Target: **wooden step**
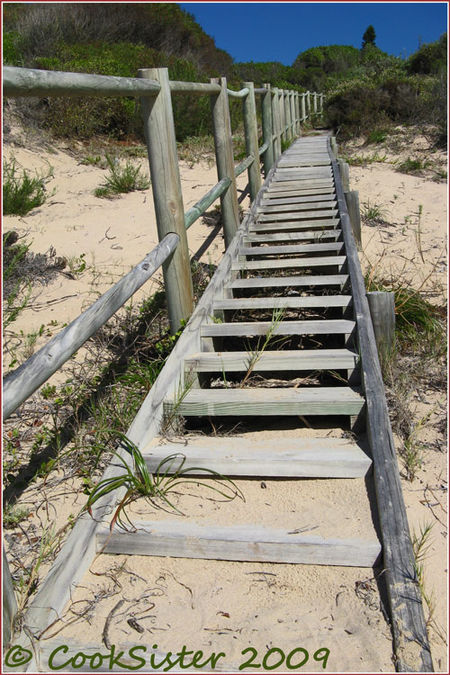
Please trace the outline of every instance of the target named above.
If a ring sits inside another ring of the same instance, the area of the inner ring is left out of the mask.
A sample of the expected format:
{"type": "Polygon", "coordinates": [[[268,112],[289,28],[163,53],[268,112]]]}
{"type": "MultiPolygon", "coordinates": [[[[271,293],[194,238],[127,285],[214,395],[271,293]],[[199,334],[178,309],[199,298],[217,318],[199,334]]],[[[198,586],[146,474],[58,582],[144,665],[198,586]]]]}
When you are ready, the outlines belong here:
{"type": "Polygon", "coordinates": [[[231,269],[235,271],[263,270],[272,269],[306,268],[338,266],[340,269],[346,262],[346,256],[341,256],[336,255],[332,256],[320,256],[312,258],[293,258],[271,259],[256,260],[250,261],[234,262],[231,269]]]}
{"type": "Polygon", "coordinates": [[[336,228],[331,230],[315,230],[299,232],[288,232],[263,234],[256,234],[250,233],[243,236],[242,242],[244,245],[248,243],[261,244],[279,241],[279,242],[298,241],[310,240],[319,241],[323,239],[337,239],[341,234],[341,230],[336,228]]]}
{"type": "Polygon", "coordinates": [[[288,168],[321,167],[326,167],[330,166],[330,162],[329,157],[322,157],[324,158],[318,157],[303,157],[288,159],[278,162],[278,168],[288,168]]]}
{"type": "Polygon", "coordinates": [[[263,193],[262,201],[272,202],[272,200],[285,199],[293,198],[294,199],[300,198],[303,196],[314,196],[334,193],[333,186],[330,184],[323,187],[305,187],[301,189],[294,190],[290,189],[286,190],[278,189],[271,190],[267,189],[263,193]]]}
{"type": "MultiPolygon", "coordinates": [[[[280,213],[263,213],[257,215],[256,223],[285,221],[302,220],[313,218],[322,218],[333,217],[339,214],[337,209],[331,207],[332,201],[330,204],[330,208],[323,208],[323,204],[315,210],[310,210],[302,209],[298,211],[291,210],[291,211],[280,213]]],[[[312,205],[305,205],[310,209],[312,205]]]]}
{"type": "Polygon", "coordinates": [[[304,196],[289,197],[262,199],[260,203],[260,207],[271,207],[282,206],[290,204],[298,204],[316,201],[319,199],[323,201],[328,201],[337,199],[335,193],[328,192],[324,189],[315,194],[304,195],[304,196]]]}
{"type": "Polygon", "coordinates": [[[340,224],[340,219],[332,217],[332,211],[329,211],[330,217],[325,219],[321,219],[319,214],[323,214],[323,212],[317,212],[317,220],[313,220],[310,216],[307,220],[294,220],[275,222],[251,223],[249,227],[249,233],[280,231],[288,230],[308,230],[314,228],[321,228],[325,230],[333,227],[337,228],[340,224]]]}
{"type": "Polygon", "coordinates": [[[238,255],[249,256],[256,256],[277,255],[301,253],[308,253],[332,251],[340,252],[344,247],[344,242],[330,242],[326,243],[307,244],[297,245],[291,245],[241,247],[239,250],[238,255]]]}
{"type": "MultiPolygon", "coordinates": [[[[287,350],[279,351],[265,350],[254,364],[252,370],[256,372],[285,371],[306,371],[341,370],[352,369],[357,366],[359,359],[357,354],[347,349],[324,349],[322,350],[287,350]]],[[[185,359],[185,370],[193,372],[247,372],[249,365],[249,361],[251,357],[247,351],[225,352],[200,352],[193,354],[185,359]]]]}
{"type": "Polygon", "coordinates": [[[258,278],[238,279],[226,285],[227,288],[236,289],[250,289],[276,287],[284,287],[333,286],[337,286],[344,287],[349,278],[347,274],[339,274],[337,275],[310,275],[287,277],[270,277],[258,278]]]}
{"type": "Polygon", "coordinates": [[[305,201],[294,203],[291,202],[287,204],[270,204],[268,205],[264,204],[256,210],[258,213],[267,214],[275,212],[277,213],[286,212],[295,212],[309,209],[312,207],[316,209],[321,208],[332,208],[336,206],[336,199],[335,195],[331,195],[328,197],[324,197],[319,201],[316,196],[315,198],[303,198],[305,201]]]}
{"type": "Polygon", "coordinates": [[[334,189],[334,181],[331,177],[326,179],[319,179],[287,180],[272,182],[267,188],[264,194],[281,192],[286,191],[290,191],[299,194],[299,191],[311,188],[320,188],[324,187],[334,189]]]}
{"type": "Polygon", "coordinates": [[[175,473],[184,458],[183,469],[201,468],[191,475],[204,476],[208,474],[200,469],[205,468],[227,476],[234,476],[310,478],[353,478],[364,477],[372,465],[371,459],[355,442],[342,438],[280,438],[275,444],[273,440],[253,439],[232,436],[214,438],[214,443],[204,437],[189,438],[186,444],[166,442],[146,450],[142,455],[150,472],[155,472],[161,462],[171,455],[178,455],[172,463],[164,463],[163,471],[169,474],[175,473]]]}
{"type": "Polygon", "coordinates": [[[121,555],[131,554],[155,556],[168,556],[188,558],[260,562],[355,566],[360,567],[373,567],[381,550],[378,540],[342,539],[323,539],[322,537],[291,533],[287,530],[268,528],[252,523],[247,525],[221,526],[201,525],[186,519],[180,520],[144,522],[135,523],[137,531],[130,532],[116,529],[112,533],[106,528],[100,530],[96,537],[96,550],[121,555]]]}
{"type": "Polygon", "coordinates": [[[319,167],[311,169],[310,167],[284,168],[277,167],[277,169],[272,179],[272,183],[280,180],[284,180],[288,177],[292,177],[295,179],[300,179],[304,178],[310,180],[320,178],[332,178],[332,169],[330,165],[325,167],[319,167]]]}
{"type": "Polygon", "coordinates": [[[364,399],[357,391],[348,387],[340,386],[335,387],[275,388],[262,388],[192,389],[180,400],[175,397],[170,397],[164,401],[164,414],[169,418],[174,415],[189,416],[261,416],[270,415],[274,416],[323,415],[358,415],[364,406],[364,399]]]}
{"type": "Polygon", "coordinates": [[[269,321],[264,321],[225,323],[214,323],[202,325],[200,331],[201,337],[227,337],[236,336],[249,337],[253,336],[266,335],[270,332],[274,335],[308,335],[319,334],[323,335],[340,334],[351,334],[355,327],[355,321],[340,319],[322,320],[291,321],[281,321],[275,325],[269,321]]]}
{"type": "Polygon", "coordinates": [[[232,310],[236,311],[240,310],[279,309],[324,308],[337,307],[348,308],[352,301],[351,295],[323,295],[325,296],[283,297],[251,298],[252,299],[238,298],[232,298],[214,301],[214,310],[232,310]]]}

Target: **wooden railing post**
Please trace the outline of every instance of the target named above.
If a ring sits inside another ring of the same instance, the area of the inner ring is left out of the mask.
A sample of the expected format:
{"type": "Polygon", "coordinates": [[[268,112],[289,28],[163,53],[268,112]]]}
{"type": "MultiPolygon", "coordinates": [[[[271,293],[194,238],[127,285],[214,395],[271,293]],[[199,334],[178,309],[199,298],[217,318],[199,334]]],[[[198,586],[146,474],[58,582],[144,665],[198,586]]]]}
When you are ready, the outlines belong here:
{"type": "Polygon", "coordinates": [[[274,94],[272,100],[273,125],[274,129],[274,161],[277,160],[281,153],[281,120],[279,102],[279,92],[278,88],[273,88],[274,94]]]}
{"type": "Polygon", "coordinates": [[[231,127],[226,78],[212,78],[210,82],[221,85],[221,93],[211,96],[216,162],[219,181],[227,177],[231,180],[230,186],[221,197],[221,207],[224,231],[225,247],[228,248],[237,230],[239,223],[239,209],[237,195],[231,127]]]}
{"type": "Polygon", "coordinates": [[[317,114],[318,110],[317,101],[317,92],[314,92],[313,105],[314,114],[317,114]]]}
{"type": "Polygon", "coordinates": [[[311,95],[309,91],[308,90],[306,94],[307,106],[307,115],[309,119],[311,116],[311,95]]]}
{"type": "Polygon", "coordinates": [[[274,145],[273,138],[274,130],[272,110],[272,98],[271,85],[267,82],[263,87],[267,90],[262,99],[262,119],[263,139],[263,143],[267,143],[268,147],[263,156],[265,178],[267,176],[274,162],[274,145]]]}
{"type": "Polygon", "coordinates": [[[248,167],[249,188],[251,201],[253,202],[257,195],[261,187],[261,180],[260,163],[258,147],[258,134],[256,108],[254,88],[254,82],[243,82],[244,87],[248,88],[249,92],[243,101],[244,126],[246,147],[247,155],[253,155],[255,161],[248,167]]]}
{"type": "Polygon", "coordinates": [[[139,69],[138,77],[156,80],[162,85],[160,91],[155,97],[142,97],[142,110],[152,183],[152,188],[159,239],[161,241],[168,233],[175,233],[181,238],[173,255],[163,265],[163,271],[171,333],[177,332],[183,320],[189,317],[193,309],[193,292],[190,261],[184,217],[184,210],[179,169],[169,80],[167,68],[139,69]]]}
{"type": "Polygon", "coordinates": [[[393,348],[395,336],[395,296],[394,292],[375,291],[366,293],[369,306],[379,358],[382,364],[387,359],[393,348]]]}
{"type": "Polygon", "coordinates": [[[292,140],[291,112],[290,107],[290,92],[286,90],[284,92],[284,106],[285,124],[286,130],[285,134],[285,138],[288,142],[292,140]]]}
{"type": "Polygon", "coordinates": [[[279,91],[278,104],[279,108],[280,122],[281,142],[286,141],[286,120],[284,102],[284,90],[279,88],[278,93],[279,91]]]}
{"type": "Polygon", "coordinates": [[[296,127],[296,130],[297,136],[301,136],[301,122],[300,101],[300,96],[298,92],[295,92],[294,102],[295,104],[296,127]]]}
{"type": "Polygon", "coordinates": [[[360,252],[362,249],[361,224],[359,197],[358,191],[345,191],[344,194],[347,206],[347,208],[357,248],[360,252]]]}
{"type": "Polygon", "coordinates": [[[306,93],[303,93],[301,96],[302,100],[301,101],[301,114],[302,122],[305,122],[306,120],[306,93]]]}
{"type": "Polygon", "coordinates": [[[341,180],[344,192],[348,192],[350,190],[349,171],[349,164],[342,159],[337,159],[341,178],[341,180]]]}
{"type": "Polygon", "coordinates": [[[297,134],[296,116],[295,113],[295,92],[291,90],[289,99],[290,101],[290,110],[291,122],[292,138],[296,138],[297,134]]]}

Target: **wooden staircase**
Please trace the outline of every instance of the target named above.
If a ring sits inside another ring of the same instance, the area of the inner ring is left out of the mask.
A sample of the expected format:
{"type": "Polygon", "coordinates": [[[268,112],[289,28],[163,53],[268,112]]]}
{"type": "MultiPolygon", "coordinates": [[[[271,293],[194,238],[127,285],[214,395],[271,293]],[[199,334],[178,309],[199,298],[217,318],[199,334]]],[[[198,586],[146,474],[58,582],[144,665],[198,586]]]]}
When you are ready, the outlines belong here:
{"type": "MultiPolygon", "coordinates": [[[[365,290],[337,166],[327,136],[298,139],[270,171],[263,186],[235,236],[164,367],[126,434],[139,447],[150,470],[155,471],[162,460],[173,454],[185,460],[184,468],[200,466],[234,478],[238,486],[249,480],[276,481],[276,488],[289,494],[291,508],[260,522],[251,522],[240,499],[217,505],[209,519],[183,518],[160,511],[143,520],[132,517],[136,532],[108,528],[119,496],[112,492],[95,505],[93,519],[86,514],[79,518],[26,615],[27,636],[38,634],[61,614],[97,552],[241,561],[367,567],[379,564],[386,581],[397,671],[433,671],[394,448],[365,290]],[[351,500],[358,494],[358,508],[351,500]]],[[[124,466],[113,460],[102,478],[112,478],[121,473],[124,466]]],[[[200,486],[210,477],[198,468],[195,476],[200,486]]],[[[118,452],[128,459],[124,448],[118,452]]]]}
{"type": "MultiPolygon", "coordinates": [[[[163,418],[171,424],[182,419],[194,426],[180,450],[180,435],[171,443],[170,432],[156,438],[144,452],[148,467],[153,471],[165,456],[176,453],[186,456],[186,466],[203,466],[238,479],[242,477],[277,478],[351,478],[363,482],[372,464],[364,440],[351,434],[350,429],[364,414],[365,400],[359,386],[359,359],[355,339],[355,327],[346,258],[326,136],[297,140],[281,159],[260,194],[245,227],[237,235],[238,242],[227,274],[213,298],[211,309],[199,326],[199,350],[183,356],[183,382],[163,399],[163,418]],[[275,419],[288,426],[317,427],[314,438],[281,438],[276,443],[262,439],[252,441],[244,437],[204,435],[194,435],[200,419],[213,420],[213,426],[243,419],[245,428],[269,429],[275,419]],[[345,438],[330,437],[330,428],[349,431],[345,438]]],[[[360,566],[373,567],[382,549],[373,524],[365,537],[290,536],[288,528],[268,529],[255,523],[221,526],[181,522],[176,518],[140,523],[137,533],[101,532],[97,544],[107,552],[255,561],[360,566]]],[[[325,514],[317,514],[319,523],[325,514]]]]}

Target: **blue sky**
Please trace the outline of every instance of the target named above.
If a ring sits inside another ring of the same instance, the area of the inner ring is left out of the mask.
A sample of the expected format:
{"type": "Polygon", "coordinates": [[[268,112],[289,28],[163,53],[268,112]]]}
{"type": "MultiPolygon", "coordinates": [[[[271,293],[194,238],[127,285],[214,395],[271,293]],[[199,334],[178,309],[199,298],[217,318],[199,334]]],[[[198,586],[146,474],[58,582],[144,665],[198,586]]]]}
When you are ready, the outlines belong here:
{"type": "Polygon", "coordinates": [[[217,46],[227,51],[235,61],[278,61],[286,65],[291,65],[299,53],[311,47],[332,44],[345,44],[360,48],[363,34],[368,25],[372,24],[375,29],[377,46],[387,53],[405,58],[417,50],[419,44],[435,41],[447,30],[447,2],[253,2],[194,2],[179,4],[183,9],[191,13],[207,34],[214,38],[217,46]]]}

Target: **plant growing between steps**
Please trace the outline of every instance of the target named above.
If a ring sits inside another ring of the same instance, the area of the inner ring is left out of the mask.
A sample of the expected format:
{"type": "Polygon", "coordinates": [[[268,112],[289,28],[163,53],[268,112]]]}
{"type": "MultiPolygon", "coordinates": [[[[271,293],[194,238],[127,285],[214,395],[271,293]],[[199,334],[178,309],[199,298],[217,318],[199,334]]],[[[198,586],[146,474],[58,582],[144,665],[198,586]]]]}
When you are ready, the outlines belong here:
{"type": "Polygon", "coordinates": [[[119,475],[101,480],[90,493],[85,509],[92,515],[92,507],[100,498],[118,489],[125,488],[126,492],[116,509],[110,524],[111,531],[116,523],[124,530],[128,530],[127,524],[134,528],[133,524],[126,512],[126,507],[142,496],[157,508],[167,508],[181,515],[184,515],[167,497],[169,492],[173,493],[177,487],[191,483],[199,483],[191,475],[201,473],[213,480],[213,484],[203,483],[206,487],[227,500],[239,497],[245,500],[242,492],[232,480],[210,469],[199,467],[183,468],[186,460],[185,456],[177,453],[168,456],[160,462],[154,473],[149,472],[145,460],[138,447],[123,434],[118,432],[122,447],[130,454],[131,462],[127,461],[116,452],[113,453],[124,467],[124,472],[119,475]]]}
{"type": "Polygon", "coordinates": [[[277,328],[282,320],[286,312],[285,308],[275,308],[272,313],[272,318],[271,323],[261,346],[260,345],[260,339],[258,339],[258,348],[249,351],[249,358],[247,364],[247,371],[240,385],[242,389],[251,375],[256,365],[262,356],[276,332],[277,328]]]}

